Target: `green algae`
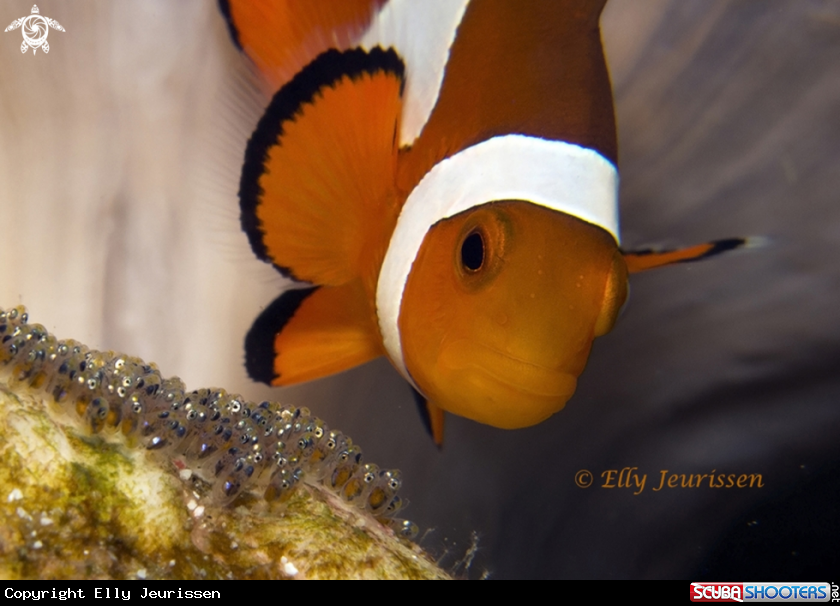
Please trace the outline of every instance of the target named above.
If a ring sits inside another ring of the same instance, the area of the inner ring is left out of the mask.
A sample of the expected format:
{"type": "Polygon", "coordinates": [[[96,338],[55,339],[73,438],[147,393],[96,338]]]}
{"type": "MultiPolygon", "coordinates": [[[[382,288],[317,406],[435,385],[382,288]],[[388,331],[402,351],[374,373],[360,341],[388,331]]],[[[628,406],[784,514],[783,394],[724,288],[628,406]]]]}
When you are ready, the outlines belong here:
{"type": "Polygon", "coordinates": [[[441,579],[449,576],[433,564],[415,544],[396,538],[390,530],[320,487],[303,485],[280,507],[249,495],[243,495],[230,507],[217,507],[206,497],[207,486],[197,478],[182,479],[171,462],[127,446],[117,435],[104,438],[83,435],[75,425],[64,423],[36,396],[26,393],[13,394],[0,383],[0,576],[9,579],[116,579],[139,578],[180,579],[382,578],[441,579]]]}

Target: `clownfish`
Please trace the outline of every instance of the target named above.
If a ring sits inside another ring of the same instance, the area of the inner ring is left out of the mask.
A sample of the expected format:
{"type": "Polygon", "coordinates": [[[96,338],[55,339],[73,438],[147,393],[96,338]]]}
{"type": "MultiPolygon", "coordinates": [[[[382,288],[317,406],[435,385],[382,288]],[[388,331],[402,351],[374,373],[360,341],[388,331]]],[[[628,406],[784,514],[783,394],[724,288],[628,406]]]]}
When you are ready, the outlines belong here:
{"type": "Polygon", "coordinates": [[[535,425],[562,409],[573,394],[595,338],[611,330],[628,294],[628,274],[666,264],[697,260],[745,244],[743,239],[721,240],[673,252],[622,251],[619,238],[617,143],[612,91],[601,42],[599,19],[605,0],[273,0],[219,0],[233,38],[275,93],[247,145],[240,181],[241,224],[256,255],[285,275],[309,285],[285,292],[260,314],[245,338],[246,368],[253,379],[281,387],[322,377],[385,355],[415,390],[428,428],[439,445],[443,437],[443,410],[503,429],[535,425]]]}

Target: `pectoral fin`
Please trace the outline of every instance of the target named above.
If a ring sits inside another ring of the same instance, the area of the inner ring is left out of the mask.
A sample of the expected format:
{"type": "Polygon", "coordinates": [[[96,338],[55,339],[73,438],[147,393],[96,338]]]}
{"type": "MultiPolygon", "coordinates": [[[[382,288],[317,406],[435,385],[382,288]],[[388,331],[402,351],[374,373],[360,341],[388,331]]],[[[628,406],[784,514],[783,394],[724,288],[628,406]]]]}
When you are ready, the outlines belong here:
{"type": "Polygon", "coordinates": [[[690,262],[702,260],[719,254],[728,251],[746,246],[750,242],[745,238],[731,238],[709,242],[677,250],[657,251],[650,249],[622,252],[627,266],[628,273],[635,273],[670,264],[690,262]]]}
{"type": "Polygon", "coordinates": [[[333,287],[328,286],[286,291],[259,315],[245,338],[246,368],[253,379],[273,385],[284,386],[315,379],[360,365],[383,354],[376,327],[359,279],[345,285],[333,287]]]}

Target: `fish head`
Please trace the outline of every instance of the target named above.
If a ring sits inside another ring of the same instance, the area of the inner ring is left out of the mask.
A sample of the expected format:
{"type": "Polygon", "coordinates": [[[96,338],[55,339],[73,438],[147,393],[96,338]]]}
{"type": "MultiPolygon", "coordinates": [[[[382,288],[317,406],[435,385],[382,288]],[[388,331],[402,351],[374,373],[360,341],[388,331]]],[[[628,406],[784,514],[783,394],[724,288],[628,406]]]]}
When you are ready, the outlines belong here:
{"type": "Polygon", "coordinates": [[[583,370],[594,338],[610,331],[627,295],[627,270],[615,240],[607,231],[572,216],[525,201],[509,200],[484,204],[438,222],[428,232],[415,259],[403,293],[399,323],[405,366],[415,383],[429,400],[446,411],[497,427],[511,429],[536,425],[564,407],[575,391],[577,378],[583,370]]]}

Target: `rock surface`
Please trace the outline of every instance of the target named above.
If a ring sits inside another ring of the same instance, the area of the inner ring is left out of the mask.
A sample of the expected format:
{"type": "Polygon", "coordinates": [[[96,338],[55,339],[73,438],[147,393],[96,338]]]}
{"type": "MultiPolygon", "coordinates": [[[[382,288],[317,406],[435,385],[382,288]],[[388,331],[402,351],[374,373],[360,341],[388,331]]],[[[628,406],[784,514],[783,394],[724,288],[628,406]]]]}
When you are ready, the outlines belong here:
{"type": "Polygon", "coordinates": [[[117,437],[86,436],[75,422],[64,423],[39,397],[26,393],[13,393],[0,382],[0,578],[11,579],[60,578],[83,579],[233,579],[332,578],[441,579],[449,576],[434,565],[416,544],[396,538],[390,530],[317,486],[302,485],[281,509],[251,495],[243,495],[230,507],[211,506],[203,482],[162,462],[145,451],[128,447],[117,437]]]}

